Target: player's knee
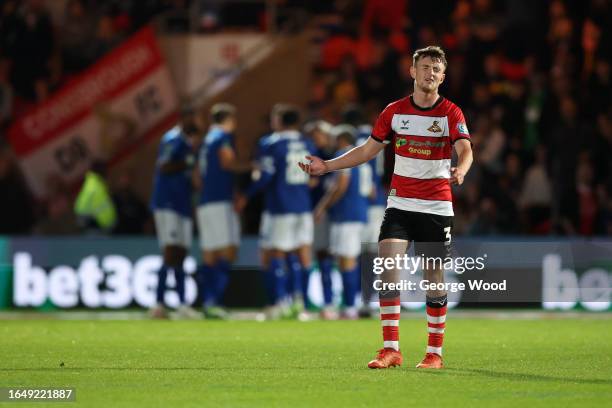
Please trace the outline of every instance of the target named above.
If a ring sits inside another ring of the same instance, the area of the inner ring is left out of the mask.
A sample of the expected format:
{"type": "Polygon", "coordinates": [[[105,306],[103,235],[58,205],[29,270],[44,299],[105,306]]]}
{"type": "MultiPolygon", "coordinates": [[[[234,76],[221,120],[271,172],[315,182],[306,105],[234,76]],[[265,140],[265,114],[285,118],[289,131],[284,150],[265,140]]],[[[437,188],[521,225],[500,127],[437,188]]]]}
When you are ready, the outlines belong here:
{"type": "Polygon", "coordinates": [[[339,259],[339,263],[340,269],[345,270],[351,270],[355,268],[356,264],[356,258],[346,257],[342,257],[339,259]]]}
{"type": "Polygon", "coordinates": [[[230,246],[222,251],[222,255],[221,256],[226,260],[230,262],[234,262],[237,256],[237,247],[235,246],[230,246]]]}
{"type": "Polygon", "coordinates": [[[284,258],[285,254],[283,251],[276,249],[275,249],[271,251],[270,256],[272,258],[284,258]]]}
{"type": "Polygon", "coordinates": [[[385,239],[380,241],[378,245],[378,253],[380,257],[386,257],[393,258],[397,255],[401,255],[405,254],[409,246],[409,242],[404,240],[394,239],[385,239]]]}
{"type": "Polygon", "coordinates": [[[209,265],[213,265],[216,263],[216,259],[217,259],[215,251],[203,251],[202,257],[204,264],[209,265]]]}
{"type": "Polygon", "coordinates": [[[186,256],[187,251],[186,248],[181,247],[177,246],[167,246],[164,250],[164,263],[169,266],[175,267],[180,266],[183,262],[186,256]]]}
{"type": "Polygon", "coordinates": [[[310,268],[312,263],[312,259],[310,247],[306,246],[307,247],[302,247],[298,253],[301,265],[305,268],[310,268]]]}

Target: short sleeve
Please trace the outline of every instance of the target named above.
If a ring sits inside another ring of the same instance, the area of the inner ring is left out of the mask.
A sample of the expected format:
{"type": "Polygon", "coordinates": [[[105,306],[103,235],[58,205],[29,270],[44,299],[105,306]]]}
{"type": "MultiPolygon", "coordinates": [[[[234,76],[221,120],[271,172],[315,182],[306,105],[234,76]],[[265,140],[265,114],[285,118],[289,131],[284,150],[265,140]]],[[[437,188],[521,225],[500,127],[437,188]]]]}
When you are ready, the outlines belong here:
{"type": "Polygon", "coordinates": [[[462,139],[468,139],[471,143],[471,138],[467,127],[465,118],[460,108],[455,107],[451,113],[449,117],[449,133],[451,144],[454,144],[457,140],[462,139]]]}
{"type": "Polygon", "coordinates": [[[394,105],[390,104],[381,112],[376,121],[373,129],[371,135],[373,139],[381,143],[388,144],[391,140],[393,132],[391,124],[393,116],[393,106],[394,105]]]}
{"type": "Polygon", "coordinates": [[[160,164],[164,164],[170,162],[179,161],[184,159],[184,154],[181,143],[172,142],[164,145],[161,152],[158,162],[160,164]]]}

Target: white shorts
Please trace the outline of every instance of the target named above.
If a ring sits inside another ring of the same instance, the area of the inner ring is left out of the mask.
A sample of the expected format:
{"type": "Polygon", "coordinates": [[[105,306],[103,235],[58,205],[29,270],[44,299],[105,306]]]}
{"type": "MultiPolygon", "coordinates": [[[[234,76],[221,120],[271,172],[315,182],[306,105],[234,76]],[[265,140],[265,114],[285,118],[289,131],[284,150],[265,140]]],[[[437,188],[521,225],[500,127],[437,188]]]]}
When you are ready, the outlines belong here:
{"type": "Polygon", "coordinates": [[[191,218],[180,214],[172,210],[166,209],[158,209],[154,211],[154,218],[157,236],[160,247],[173,246],[180,246],[189,249],[192,244],[192,222],[191,218]]]}
{"type": "Polygon", "coordinates": [[[260,247],[264,249],[275,249],[283,251],[291,251],[303,246],[312,244],[313,238],[313,220],[312,213],[273,215],[263,212],[260,227],[260,247]]]}
{"type": "Polygon", "coordinates": [[[317,251],[329,249],[329,237],[330,229],[329,220],[327,214],[324,214],[320,221],[314,224],[314,233],[313,250],[317,251]]]}
{"type": "Polygon", "coordinates": [[[386,206],[372,206],[368,208],[368,223],[364,227],[362,235],[362,241],[366,243],[377,243],[379,238],[380,230],[381,225],[384,217],[386,206]]]}
{"type": "Polygon", "coordinates": [[[239,245],[240,241],[240,226],[238,216],[234,210],[231,202],[225,201],[223,202],[216,202],[202,205],[197,208],[196,214],[200,239],[200,247],[204,250],[216,250],[239,245]]]}
{"type": "Polygon", "coordinates": [[[269,240],[270,236],[270,214],[264,210],[261,215],[260,221],[259,234],[259,247],[262,249],[271,249],[269,240]]]}
{"type": "Polygon", "coordinates": [[[365,224],[360,222],[352,222],[334,223],[332,222],[330,226],[330,253],[335,256],[339,256],[349,258],[355,258],[361,254],[361,238],[363,229],[365,224]]]}

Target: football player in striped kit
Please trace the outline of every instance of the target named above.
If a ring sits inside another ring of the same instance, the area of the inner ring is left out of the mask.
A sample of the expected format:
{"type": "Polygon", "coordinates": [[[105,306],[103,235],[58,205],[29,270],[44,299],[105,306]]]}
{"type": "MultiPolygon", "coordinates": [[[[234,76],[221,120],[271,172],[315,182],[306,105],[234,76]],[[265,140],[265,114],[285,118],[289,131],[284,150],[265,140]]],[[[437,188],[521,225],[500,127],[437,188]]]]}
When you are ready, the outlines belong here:
{"type": "MultiPolygon", "coordinates": [[[[442,48],[431,46],[416,51],[413,56],[412,76],[414,80],[414,93],[388,105],[379,116],[367,142],[332,160],[325,161],[317,157],[307,156],[310,164],[298,163],[303,170],[312,175],[317,175],[359,165],[370,160],[389,143],[394,143],[395,157],[394,170],[384,218],[379,237],[379,257],[393,258],[406,252],[411,242],[415,244],[415,252],[427,256],[445,256],[450,245],[453,214],[451,184],[461,185],[473,161],[470,136],[460,107],[438,94],[438,89],[444,80],[447,61],[442,48]],[[450,167],[453,146],[458,157],[456,167],[450,167]],[[437,243],[434,247],[425,243],[437,243]]],[[[403,360],[399,345],[400,295],[398,291],[380,291],[379,296],[384,346],[378,353],[377,357],[368,364],[368,368],[386,368],[401,365],[403,360]]],[[[418,368],[442,368],[442,346],[446,319],[447,295],[445,291],[431,290],[426,292],[426,309],[429,335],[425,358],[418,364],[418,368]]],[[[425,268],[424,278],[435,283],[444,281],[443,269],[425,268]]]]}

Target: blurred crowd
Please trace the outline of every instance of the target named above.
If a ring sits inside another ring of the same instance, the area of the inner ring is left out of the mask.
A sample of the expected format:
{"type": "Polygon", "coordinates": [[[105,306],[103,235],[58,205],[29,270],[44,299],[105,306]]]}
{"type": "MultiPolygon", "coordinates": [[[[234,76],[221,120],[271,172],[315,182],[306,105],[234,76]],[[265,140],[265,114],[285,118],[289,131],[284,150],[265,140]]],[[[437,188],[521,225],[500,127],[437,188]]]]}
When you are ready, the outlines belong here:
{"type": "MultiPolygon", "coordinates": [[[[456,213],[454,230],[457,234],[612,235],[612,85],[610,62],[612,58],[612,2],[608,0],[554,0],[550,2],[471,0],[425,2],[413,0],[346,0],[324,1],[285,0],[277,2],[276,19],[312,31],[316,50],[307,117],[339,123],[342,110],[351,103],[360,105],[371,123],[387,103],[411,93],[410,69],[414,49],[437,43],[446,51],[449,64],[441,93],[463,108],[474,145],[476,161],[463,186],[454,191],[456,213]]],[[[0,0],[0,122],[3,127],[30,104],[45,99],[51,92],[158,13],[167,11],[166,23],[178,31],[188,31],[194,17],[185,13],[195,6],[198,31],[212,32],[227,23],[266,29],[265,7],[258,2],[231,2],[231,7],[222,2],[189,0],[66,0],[62,17],[53,19],[44,0],[0,0]]],[[[72,214],[72,203],[66,187],[57,182],[58,199],[40,209],[28,196],[8,150],[0,137],[0,192],[16,199],[0,203],[0,233],[53,232],[50,219],[64,227],[62,216],[72,214]]],[[[131,192],[128,174],[120,184],[109,186],[113,197],[120,191],[129,203],[126,213],[147,207],[131,192]]],[[[151,231],[148,213],[128,228],[119,216],[118,230],[134,233],[151,231]]],[[[393,155],[387,152],[387,177],[392,173],[393,155]]]]}
{"type": "Polygon", "coordinates": [[[0,126],[4,127],[14,117],[19,115],[35,103],[45,100],[54,90],[60,87],[75,74],[86,68],[117,45],[131,33],[147,22],[154,16],[165,11],[179,9],[184,6],[185,1],[175,0],[0,0],[0,126]]]}
{"type": "MultiPolygon", "coordinates": [[[[612,231],[612,89],[610,66],[612,54],[612,3],[606,0],[533,2],[525,0],[507,1],[473,0],[428,2],[381,0],[366,0],[362,2],[335,1],[327,4],[315,20],[320,53],[314,76],[310,106],[310,115],[337,122],[344,105],[358,102],[368,111],[371,123],[385,105],[411,92],[412,50],[436,43],[445,49],[449,63],[441,93],[459,105],[466,115],[475,150],[475,163],[463,187],[454,191],[456,214],[454,231],[473,235],[512,234],[610,235],[612,231]]],[[[387,163],[387,173],[391,172],[393,163],[387,163]]]]}
{"type": "MultiPolygon", "coordinates": [[[[44,234],[69,234],[81,231],[73,210],[75,192],[58,177],[51,176],[47,182],[50,193],[44,202],[35,201],[26,185],[6,140],[6,132],[11,122],[32,107],[43,101],[54,91],[115,47],[136,30],[160,13],[183,9],[186,1],[176,0],[0,0],[0,191],[4,199],[0,203],[0,233],[9,234],[39,233],[44,234]]],[[[117,211],[116,233],[135,233],[152,232],[152,225],[146,204],[133,192],[129,179],[129,174],[119,176],[116,182],[110,187],[117,211]]]]}

